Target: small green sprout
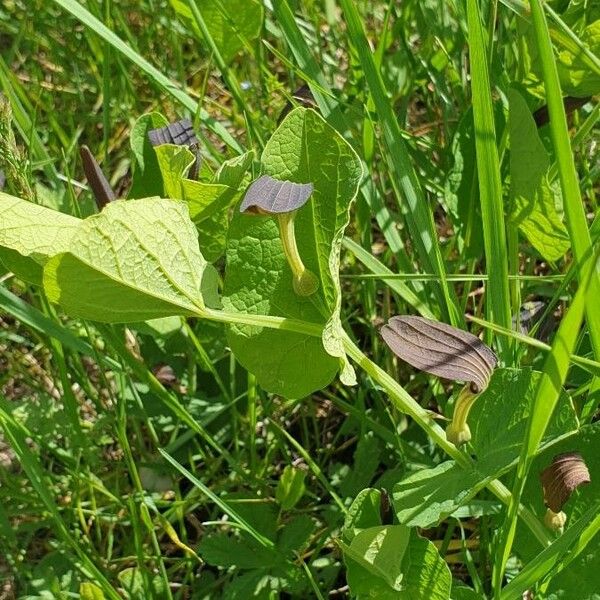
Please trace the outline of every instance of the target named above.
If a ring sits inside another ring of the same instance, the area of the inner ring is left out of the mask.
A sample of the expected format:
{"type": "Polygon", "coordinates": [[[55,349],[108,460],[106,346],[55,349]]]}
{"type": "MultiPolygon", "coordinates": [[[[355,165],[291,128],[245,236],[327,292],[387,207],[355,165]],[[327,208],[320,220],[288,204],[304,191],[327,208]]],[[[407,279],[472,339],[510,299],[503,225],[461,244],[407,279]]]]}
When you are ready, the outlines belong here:
{"type": "Polygon", "coordinates": [[[316,275],[305,266],[299,253],[296,241],[294,223],[297,212],[308,200],[313,191],[312,183],[299,184],[288,181],[280,181],[267,176],[262,176],[251,184],[247,191],[240,207],[240,212],[252,214],[272,215],[276,218],[283,250],[293,275],[292,283],[295,293],[301,296],[309,296],[315,293],[319,287],[319,281],[316,275]]]}

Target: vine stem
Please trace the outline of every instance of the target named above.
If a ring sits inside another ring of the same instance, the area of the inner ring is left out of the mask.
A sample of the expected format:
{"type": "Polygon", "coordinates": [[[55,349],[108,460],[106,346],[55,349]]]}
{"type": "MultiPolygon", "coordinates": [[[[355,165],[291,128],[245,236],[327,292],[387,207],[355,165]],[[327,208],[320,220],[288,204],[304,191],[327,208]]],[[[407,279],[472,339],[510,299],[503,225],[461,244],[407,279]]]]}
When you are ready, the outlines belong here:
{"type": "MultiPolygon", "coordinates": [[[[447,439],[445,431],[433,420],[434,413],[424,408],[397,382],[384,370],[366,356],[350,338],[344,331],[342,337],[345,353],[381,387],[398,410],[412,418],[441,449],[465,469],[476,468],[476,462],[447,439]]],[[[280,317],[230,312],[206,308],[198,315],[210,320],[232,324],[240,324],[289,331],[317,337],[322,337],[323,325],[280,317]]],[[[517,512],[538,540],[545,548],[552,540],[539,519],[526,507],[520,505],[517,512]]],[[[511,491],[498,479],[490,479],[484,484],[502,503],[509,506],[512,496],[511,491]]]]}
{"type": "Polygon", "coordinates": [[[267,315],[232,312],[207,308],[205,308],[198,312],[198,317],[228,324],[240,324],[294,332],[316,337],[321,337],[323,332],[323,325],[314,323],[281,317],[267,315]]]}
{"type": "MultiPolygon", "coordinates": [[[[385,371],[365,355],[344,332],[343,343],[346,352],[371,378],[381,386],[397,409],[408,415],[428,434],[431,439],[463,468],[469,469],[476,466],[476,462],[468,455],[460,450],[448,440],[443,429],[433,421],[431,412],[425,409],[419,404],[385,371]]],[[[518,513],[539,541],[544,547],[548,546],[552,540],[539,519],[528,509],[522,505],[519,505],[518,513]]],[[[486,487],[504,504],[508,506],[511,502],[512,495],[509,489],[497,479],[491,479],[486,482],[486,487]]]]}

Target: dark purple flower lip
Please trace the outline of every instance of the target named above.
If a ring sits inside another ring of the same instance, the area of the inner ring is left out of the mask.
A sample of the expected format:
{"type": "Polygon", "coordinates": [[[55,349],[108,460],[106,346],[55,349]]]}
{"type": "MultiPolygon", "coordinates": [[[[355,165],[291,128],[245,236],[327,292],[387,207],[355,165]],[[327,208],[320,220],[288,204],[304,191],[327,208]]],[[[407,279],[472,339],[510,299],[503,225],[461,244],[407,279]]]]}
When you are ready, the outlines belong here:
{"type": "Polygon", "coordinates": [[[404,315],[392,317],[381,329],[381,334],[388,347],[400,358],[414,367],[434,375],[448,379],[471,382],[473,393],[479,393],[487,387],[492,373],[497,363],[497,358],[493,351],[474,335],[446,324],[421,317],[404,315]]]}
{"type": "Polygon", "coordinates": [[[252,183],[249,187],[240,206],[240,212],[244,213],[267,214],[278,214],[289,213],[299,209],[307,202],[313,192],[314,188],[312,183],[301,184],[288,181],[277,180],[267,175],[263,175],[252,183]]]}
{"type": "Polygon", "coordinates": [[[577,452],[567,452],[554,457],[552,462],[540,475],[543,491],[545,505],[555,513],[559,513],[575,489],[582,485],[588,484],[591,480],[588,468],[582,456],[577,452]]]}
{"type": "Polygon", "coordinates": [[[305,267],[299,252],[295,235],[295,227],[294,223],[297,212],[308,200],[312,193],[314,188],[312,183],[299,184],[288,181],[277,180],[265,174],[252,183],[249,187],[240,206],[240,212],[246,214],[257,214],[273,216],[277,223],[283,250],[292,273],[292,284],[295,292],[300,296],[309,296],[315,293],[319,287],[319,280],[313,272],[305,267]]]}

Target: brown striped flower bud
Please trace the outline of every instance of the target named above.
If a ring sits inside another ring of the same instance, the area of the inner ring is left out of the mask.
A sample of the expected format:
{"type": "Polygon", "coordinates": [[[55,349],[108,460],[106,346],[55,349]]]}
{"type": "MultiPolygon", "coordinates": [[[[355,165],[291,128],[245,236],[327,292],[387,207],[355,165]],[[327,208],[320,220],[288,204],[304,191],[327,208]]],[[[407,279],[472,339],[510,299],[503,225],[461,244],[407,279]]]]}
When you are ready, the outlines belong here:
{"type": "Polygon", "coordinates": [[[172,144],[180,146],[189,146],[198,142],[198,140],[193,128],[193,125],[190,119],[181,119],[181,120],[171,123],[161,128],[153,129],[148,132],[148,138],[153,147],[164,144],[172,144]]]}
{"type": "Polygon", "coordinates": [[[555,513],[559,513],[575,489],[590,482],[590,475],[587,467],[581,455],[577,452],[568,452],[555,456],[552,462],[540,475],[543,491],[544,501],[545,505],[555,513]]]}
{"type": "Polygon", "coordinates": [[[381,334],[387,344],[396,355],[413,366],[428,373],[447,379],[463,381],[473,383],[473,393],[479,393],[486,388],[492,373],[497,363],[497,358],[493,351],[474,335],[449,325],[421,317],[413,316],[395,316],[381,330],[381,334]]]}
{"type": "Polygon", "coordinates": [[[447,430],[447,438],[458,446],[472,439],[467,421],[468,413],[478,395],[486,389],[498,359],[493,351],[474,335],[446,324],[415,316],[395,316],[380,331],[385,342],[396,355],[414,367],[434,375],[448,379],[468,382],[459,395],[456,402],[452,421],[447,430]]]}
{"type": "Polygon", "coordinates": [[[80,154],[82,161],[84,171],[86,178],[95,198],[98,208],[101,209],[109,203],[115,200],[116,196],[109,182],[94,156],[86,145],[80,146],[80,154]]]}

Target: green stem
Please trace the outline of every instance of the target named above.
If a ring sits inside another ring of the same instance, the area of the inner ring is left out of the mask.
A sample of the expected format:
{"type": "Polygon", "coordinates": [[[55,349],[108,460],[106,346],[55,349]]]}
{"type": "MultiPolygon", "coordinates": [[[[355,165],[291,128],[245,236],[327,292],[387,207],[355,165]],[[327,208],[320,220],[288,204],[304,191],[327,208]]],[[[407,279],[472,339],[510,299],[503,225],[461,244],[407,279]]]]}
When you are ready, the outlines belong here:
{"type": "Polygon", "coordinates": [[[296,211],[292,211],[287,213],[277,214],[277,221],[281,240],[284,252],[293,275],[293,286],[295,293],[301,296],[309,296],[315,293],[320,285],[316,275],[306,268],[300,256],[296,242],[294,220],[295,222],[296,211]]]}
{"type": "Polygon", "coordinates": [[[465,467],[471,464],[471,460],[446,439],[445,431],[432,419],[432,413],[421,406],[385,371],[366,356],[352,341],[348,336],[344,334],[343,342],[345,351],[367,374],[383,388],[392,402],[401,412],[410,416],[443,450],[460,464],[465,467]]]}
{"type": "MultiPolygon", "coordinates": [[[[433,441],[462,467],[466,469],[474,468],[475,461],[448,440],[443,429],[434,422],[431,412],[422,407],[385,371],[365,355],[344,332],[343,341],[345,352],[382,388],[399,411],[411,417],[427,434],[433,441]]],[[[301,333],[315,337],[321,337],[323,329],[322,325],[278,317],[227,312],[206,308],[199,316],[212,320],[232,324],[244,324],[301,333]]],[[[532,532],[544,547],[550,543],[550,537],[538,518],[525,507],[519,505],[519,514],[532,532]]],[[[510,504],[511,492],[499,480],[489,480],[486,485],[494,495],[506,505],[510,504]]]]}
{"type": "Polygon", "coordinates": [[[229,312],[213,309],[205,308],[198,312],[199,317],[214,321],[221,322],[228,324],[239,324],[288,331],[305,334],[314,337],[321,337],[323,332],[323,324],[314,323],[281,317],[266,315],[229,312]]]}
{"type": "Polygon", "coordinates": [[[466,384],[461,390],[455,403],[452,420],[446,431],[447,439],[458,446],[471,440],[471,432],[467,420],[470,410],[479,394],[471,392],[470,384],[466,384]]]}
{"type": "MultiPolygon", "coordinates": [[[[385,392],[397,409],[411,417],[428,435],[433,441],[462,467],[466,469],[472,469],[476,463],[470,456],[464,453],[448,440],[442,428],[433,421],[431,412],[422,407],[387,373],[365,355],[361,351],[345,333],[343,341],[345,351],[385,392]]],[[[534,535],[544,547],[551,543],[551,538],[539,519],[527,508],[519,504],[518,513],[534,535]]],[[[484,484],[501,502],[508,506],[511,502],[512,494],[498,479],[491,479],[484,484]]]]}

